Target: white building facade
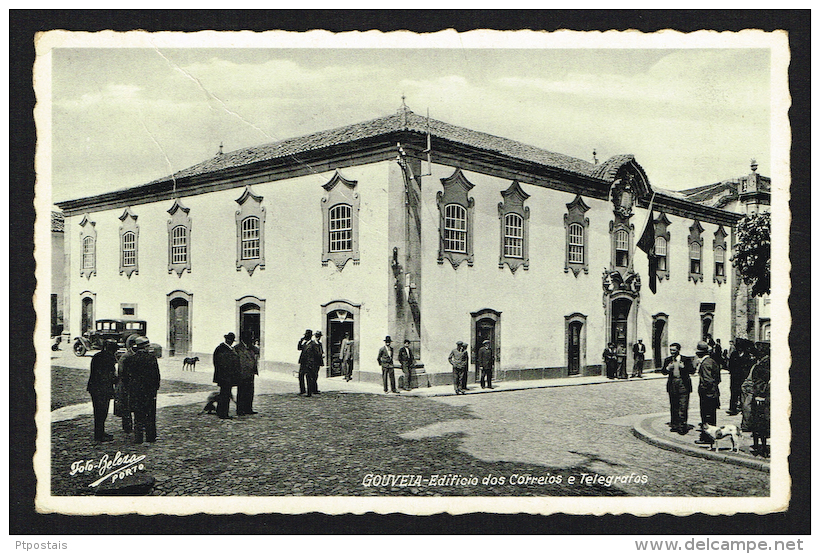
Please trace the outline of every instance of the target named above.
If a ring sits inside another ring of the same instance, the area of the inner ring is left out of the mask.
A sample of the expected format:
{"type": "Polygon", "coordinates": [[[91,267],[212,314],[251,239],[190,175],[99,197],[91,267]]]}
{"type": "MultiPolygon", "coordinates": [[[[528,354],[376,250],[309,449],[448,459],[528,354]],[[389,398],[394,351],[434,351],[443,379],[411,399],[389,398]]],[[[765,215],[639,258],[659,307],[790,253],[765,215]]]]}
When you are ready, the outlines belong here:
{"type": "Polygon", "coordinates": [[[223,154],[169,177],[135,188],[59,203],[65,215],[65,248],[69,262],[64,315],[73,337],[83,332],[95,319],[121,317],[146,320],[149,339],[163,345],[166,355],[208,357],[225,333],[249,331],[259,343],[263,370],[292,372],[299,356],[295,345],[306,329],[324,331],[327,376],[339,375],[338,348],[346,332],[354,341],[354,380],[380,380],[376,354],[388,334],[397,346],[408,338],[418,358],[418,385],[443,384],[452,380],[447,357],[459,339],[469,344],[473,355],[483,340],[491,340],[499,379],[522,379],[601,374],[601,353],[610,340],[620,346],[630,368],[632,345],[641,338],[647,347],[647,368],[656,366],[676,341],[690,354],[706,332],[728,344],[733,320],[733,274],[729,260],[738,213],[689,200],[683,195],[654,188],[638,162],[629,154],[595,164],[425,118],[404,109],[391,116],[260,147],[223,154]],[[637,247],[651,205],[658,279],[657,292],[650,291],[647,254],[637,247]]]}

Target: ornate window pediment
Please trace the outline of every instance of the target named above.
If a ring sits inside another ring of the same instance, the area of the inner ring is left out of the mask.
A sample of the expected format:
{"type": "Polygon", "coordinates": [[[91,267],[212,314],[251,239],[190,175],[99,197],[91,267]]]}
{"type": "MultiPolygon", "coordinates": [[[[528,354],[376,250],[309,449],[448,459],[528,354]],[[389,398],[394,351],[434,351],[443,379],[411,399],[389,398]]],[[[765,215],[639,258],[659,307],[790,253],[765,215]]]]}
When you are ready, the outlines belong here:
{"type": "Polygon", "coordinates": [[[453,268],[457,269],[461,262],[466,261],[469,267],[474,264],[473,237],[473,225],[475,200],[467,195],[474,185],[468,181],[458,167],[450,177],[441,179],[443,190],[436,193],[437,204],[440,214],[438,263],[443,264],[445,259],[449,260],[453,268]]]}
{"type": "Polygon", "coordinates": [[[667,228],[671,223],[665,213],[661,212],[658,217],[654,220],[655,244],[655,254],[657,258],[657,269],[656,273],[659,281],[663,279],[669,279],[670,273],[670,254],[671,234],[667,228]]]}
{"type": "Polygon", "coordinates": [[[120,242],[120,250],[119,273],[124,274],[129,278],[134,273],[139,274],[138,257],[139,235],[139,227],[137,224],[137,216],[132,213],[129,206],[119,218],[123,222],[119,228],[120,242]]]}
{"type": "Polygon", "coordinates": [[[257,267],[264,270],[265,266],[265,228],[266,210],[262,205],[263,197],[254,194],[248,184],[241,195],[236,201],[239,205],[239,209],[235,212],[237,253],[236,257],[236,270],[241,271],[244,267],[251,276],[257,267]]]}
{"type": "Polygon", "coordinates": [[[695,220],[692,226],[689,227],[690,233],[687,240],[689,251],[689,272],[688,279],[696,283],[703,280],[702,262],[703,254],[703,243],[702,234],[704,230],[699,221],[695,220]]]}
{"type": "Polygon", "coordinates": [[[504,200],[498,204],[498,209],[500,224],[500,247],[499,268],[503,268],[505,263],[509,266],[513,274],[520,265],[527,271],[529,264],[529,225],[530,209],[523,204],[530,195],[523,191],[518,181],[513,181],[507,190],[500,192],[504,200]]]}
{"type": "Polygon", "coordinates": [[[360,261],[359,242],[359,223],[360,197],[356,189],[357,181],[346,179],[337,169],[333,176],[323,187],[327,193],[321,200],[323,224],[323,242],[322,265],[326,267],[331,260],[338,270],[342,270],[348,261],[352,260],[354,265],[358,265],[360,261]]]}
{"type": "Polygon", "coordinates": [[[96,275],[96,251],[97,233],[95,228],[96,222],[90,220],[89,215],[85,214],[80,224],[81,228],[80,238],[81,236],[81,246],[80,275],[90,279],[91,275],[96,275]]]}
{"type": "Polygon", "coordinates": [[[588,235],[589,219],[584,215],[590,208],[578,194],[575,199],[566,205],[567,209],[564,219],[566,237],[565,252],[565,265],[564,272],[567,273],[571,270],[576,278],[581,271],[588,275],[588,235]]]}
{"type": "Polygon", "coordinates": [[[726,256],[726,238],[728,235],[721,224],[715,233],[713,243],[714,266],[713,277],[713,281],[719,284],[727,283],[726,256]]]}
{"type": "Polygon", "coordinates": [[[175,199],[173,205],[168,211],[171,217],[167,222],[168,240],[168,273],[176,272],[179,277],[186,271],[191,272],[191,220],[189,216],[190,209],[186,207],[177,199],[175,199]]]}

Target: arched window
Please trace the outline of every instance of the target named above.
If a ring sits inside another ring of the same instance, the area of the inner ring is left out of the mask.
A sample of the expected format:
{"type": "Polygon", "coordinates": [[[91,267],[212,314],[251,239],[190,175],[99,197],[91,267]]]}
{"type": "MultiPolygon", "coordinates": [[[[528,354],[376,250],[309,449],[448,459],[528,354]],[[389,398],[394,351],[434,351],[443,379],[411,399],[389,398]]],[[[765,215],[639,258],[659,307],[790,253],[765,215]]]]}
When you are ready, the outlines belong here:
{"type": "Polygon", "coordinates": [[[615,237],[616,267],[628,267],[629,263],[629,233],[622,229],[616,232],[615,237]]]}
{"type": "Polygon", "coordinates": [[[128,231],[122,235],[122,267],[132,267],[136,265],[136,233],[128,231]]]}
{"type": "Polygon", "coordinates": [[[353,231],[351,205],[346,204],[337,204],[330,209],[329,214],[329,252],[344,252],[353,250],[353,231]]]}
{"type": "Polygon", "coordinates": [[[259,259],[260,255],[260,248],[259,217],[251,216],[243,219],[241,225],[241,260],[250,260],[259,259]]]}
{"type": "Polygon", "coordinates": [[[523,258],[524,226],[524,220],[520,215],[513,213],[505,215],[504,226],[504,257],[523,258]]]}
{"type": "Polygon", "coordinates": [[[444,250],[448,252],[461,253],[467,254],[467,211],[463,206],[456,204],[449,204],[445,206],[444,229],[444,250]]]}
{"type": "Polygon", "coordinates": [[[699,221],[695,220],[690,228],[690,233],[688,239],[690,265],[688,278],[694,282],[703,281],[702,262],[702,257],[703,243],[702,234],[704,230],[699,221]]]}
{"type": "Polygon", "coordinates": [[[725,249],[721,247],[716,247],[714,251],[715,265],[715,277],[725,277],[725,249]]]}
{"type": "Polygon", "coordinates": [[[665,237],[656,237],[655,242],[655,253],[657,260],[657,269],[660,271],[667,271],[668,267],[667,260],[667,241],[665,237]]]}
{"type": "Polygon", "coordinates": [[[95,267],[95,238],[86,235],[83,239],[82,269],[87,270],[93,270],[95,267]]]}
{"type": "Polygon", "coordinates": [[[690,274],[701,274],[701,251],[702,249],[700,244],[696,242],[692,242],[690,245],[690,274]]]}
{"type": "Polygon", "coordinates": [[[568,259],[569,263],[584,264],[585,255],[584,252],[584,229],[582,225],[578,223],[569,224],[568,259]]]}
{"type": "Polygon", "coordinates": [[[187,264],[188,260],[188,230],[186,226],[182,225],[177,225],[172,230],[171,263],[174,264],[187,264]]]}

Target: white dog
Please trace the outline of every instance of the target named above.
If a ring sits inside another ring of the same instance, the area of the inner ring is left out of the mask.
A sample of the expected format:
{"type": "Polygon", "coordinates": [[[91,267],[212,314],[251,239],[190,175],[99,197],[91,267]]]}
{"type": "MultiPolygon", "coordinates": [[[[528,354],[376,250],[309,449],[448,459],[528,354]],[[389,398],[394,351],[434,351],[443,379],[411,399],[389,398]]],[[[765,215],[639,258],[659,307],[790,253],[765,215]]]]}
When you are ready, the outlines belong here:
{"type": "Polygon", "coordinates": [[[738,452],[741,433],[735,424],[730,424],[724,425],[719,427],[704,423],[701,426],[701,430],[712,438],[711,450],[714,451],[717,449],[717,441],[724,438],[730,438],[732,443],[732,452],[738,452]]]}

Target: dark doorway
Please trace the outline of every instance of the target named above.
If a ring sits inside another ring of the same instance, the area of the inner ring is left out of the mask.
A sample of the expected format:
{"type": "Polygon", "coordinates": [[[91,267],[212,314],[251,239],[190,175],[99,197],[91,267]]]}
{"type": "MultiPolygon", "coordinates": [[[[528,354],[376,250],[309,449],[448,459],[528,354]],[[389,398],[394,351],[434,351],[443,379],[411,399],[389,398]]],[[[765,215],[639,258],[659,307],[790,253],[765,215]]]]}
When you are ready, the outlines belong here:
{"type": "Polygon", "coordinates": [[[476,341],[473,347],[473,353],[472,358],[474,364],[479,349],[483,344],[485,340],[489,340],[492,353],[495,359],[496,354],[495,350],[496,346],[495,338],[495,332],[496,320],[488,318],[484,318],[476,321],[476,327],[475,331],[476,341]]]}
{"type": "Polygon", "coordinates": [[[612,301],[611,336],[610,340],[615,344],[616,348],[619,352],[626,352],[628,332],[628,318],[632,302],[630,299],[623,298],[612,301]]]}
{"type": "Polygon", "coordinates": [[[92,329],[94,325],[94,300],[90,297],[86,297],[82,299],[81,328],[81,335],[92,329]]]}
{"type": "Polygon", "coordinates": [[[344,310],[334,310],[327,315],[327,321],[328,337],[327,368],[326,372],[328,377],[333,377],[342,375],[343,371],[341,364],[341,343],[347,333],[350,341],[355,341],[354,330],[354,321],[353,314],[344,310]]]}
{"type": "Polygon", "coordinates": [[[659,368],[662,366],[664,354],[664,338],[666,327],[666,320],[662,319],[656,319],[653,323],[652,338],[653,360],[655,368],[659,368]]]}
{"type": "Polygon", "coordinates": [[[578,375],[581,370],[581,331],[584,323],[580,321],[572,321],[568,327],[568,375],[578,375]]]}
{"type": "Polygon", "coordinates": [[[189,304],[187,300],[183,298],[175,298],[170,301],[169,316],[169,355],[171,356],[188,354],[190,345],[189,326],[189,304]]]}
{"type": "Polygon", "coordinates": [[[250,335],[251,343],[259,346],[261,341],[261,310],[259,305],[252,303],[248,303],[240,306],[239,331],[239,338],[243,337],[246,333],[250,335]]]}

